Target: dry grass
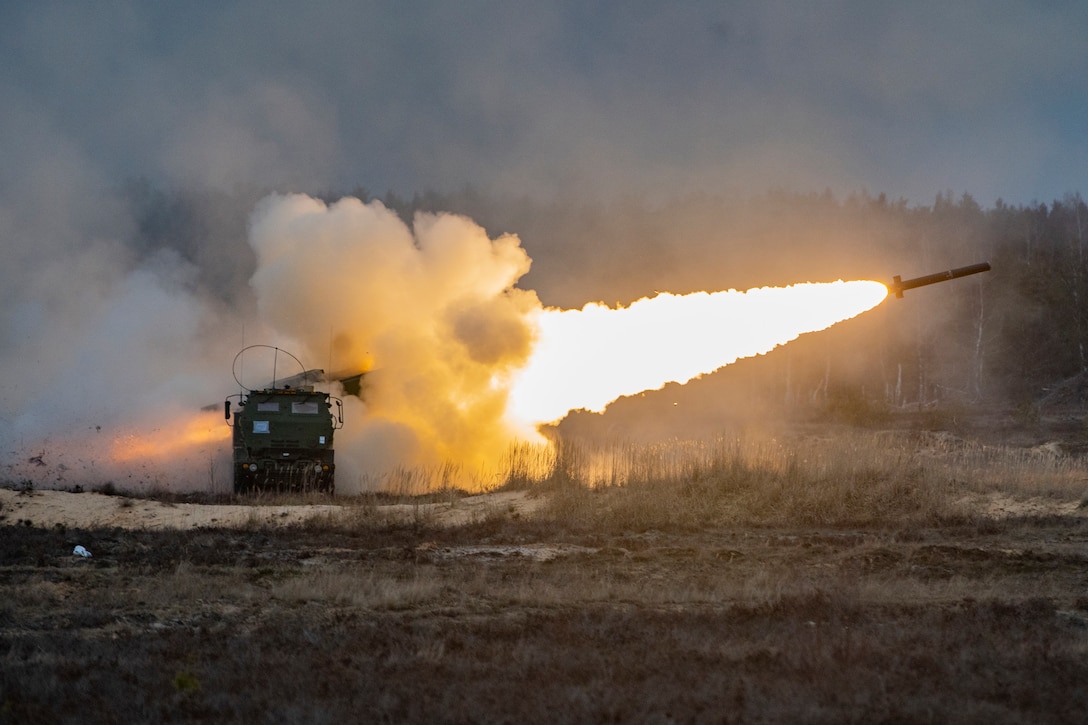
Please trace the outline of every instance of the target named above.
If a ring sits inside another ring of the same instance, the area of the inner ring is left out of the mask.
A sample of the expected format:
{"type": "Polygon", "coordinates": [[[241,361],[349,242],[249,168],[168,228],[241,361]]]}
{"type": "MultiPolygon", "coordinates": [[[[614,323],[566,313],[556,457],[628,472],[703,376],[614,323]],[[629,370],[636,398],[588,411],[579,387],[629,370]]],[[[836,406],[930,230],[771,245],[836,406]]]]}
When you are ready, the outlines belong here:
{"type": "Polygon", "coordinates": [[[971,444],[944,437],[845,431],[833,436],[795,436],[788,438],[736,437],[643,446],[625,445],[587,447],[567,443],[559,446],[553,471],[537,484],[549,494],[548,514],[558,520],[606,530],[751,525],[855,526],[881,524],[917,524],[960,520],[977,514],[971,496],[998,491],[1014,498],[1044,497],[1079,502],[1084,496],[1088,470],[1083,459],[1057,455],[1053,452],[971,444]]]}
{"type": "Polygon", "coordinates": [[[840,722],[845,720],[1068,721],[1088,705],[1080,683],[1088,673],[1088,602],[1082,596],[1085,556],[1057,541],[1083,548],[1088,536],[1084,522],[1006,522],[984,534],[976,529],[861,530],[829,533],[763,528],[724,532],[587,534],[565,555],[543,561],[519,555],[483,555],[477,541],[521,538],[536,532],[530,523],[506,522],[500,531],[441,529],[349,535],[300,529],[250,532],[82,532],[100,554],[92,561],[74,561],[55,553],[68,545],[60,531],[1,528],[0,717],[13,721],[228,720],[555,721],[699,720],[840,722]]]}
{"type": "MultiPolygon", "coordinates": [[[[1057,446],[1026,448],[965,441],[946,434],[879,432],[843,428],[823,435],[739,433],[703,440],[680,440],[651,444],[623,442],[589,444],[558,439],[553,446],[518,445],[511,448],[503,462],[506,472],[499,483],[488,490],[527,490],[549,497],[546,515],[564,525],[643,529],[667,526],[693,527],[747,525],[860,525],[956,520],[978,514],[977,496],[998,493],[1017,501],[1040,498],[1081,503],[1088,498],[1088,467],[1083,458],[1063,455],[1057,446]]],[[[436,501],[453,503],[467,492],[447,487],[452,474],[445,468],[437,472],[419,469],[397,471],[386,479],[386,486],[380,500],[419,506],[436,501]]]]}
{"type": "Polygon", "coordinates": [[[966,508],[971,495],[1079,500],[1084,467],[1078,459],[972,444],[940,436],[843,431],[833,435],[780,438],[753,435],[657,446],[561,444],[549,453],[527,449],[512,452],[509,485],[548,501],[537,515],[521,517],[504,508],[484,509],[462,526],[441,525],[426,513],[435,500],[461,506],[455,489],[416,498],[401,490],[346,500],[352,516],[316,516],[293,526],[271,526],[261,517],[235,530],[139,531],[0,526],[0,722],[234,721],[563,722],[639,721],[814,722],[1069,722],[1087,712],[1088,642],[1088,518],[1082,513],[994,518],[966,508]],[[386,516],[385,503],[418,511],[418,516],[386,516]],[[75,542],[94,550],[93,560],[71,557],[75,542]]]}

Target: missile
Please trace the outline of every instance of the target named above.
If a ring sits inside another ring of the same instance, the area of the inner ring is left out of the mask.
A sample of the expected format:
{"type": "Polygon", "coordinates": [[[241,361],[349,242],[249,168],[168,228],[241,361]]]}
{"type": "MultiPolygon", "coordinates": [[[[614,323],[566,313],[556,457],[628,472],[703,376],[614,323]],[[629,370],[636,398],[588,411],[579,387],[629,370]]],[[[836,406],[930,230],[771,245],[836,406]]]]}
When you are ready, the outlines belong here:
{"type": "Polygon", "coordinates": [[[992,268],[989,263],[980,263],[968,266],[906,280],[902,280],[899,275],[894,276],[892,283],[888,286],[890,291],[894,293],[897,298],[903,298],[903,291],[988,271],[992,268]]]}

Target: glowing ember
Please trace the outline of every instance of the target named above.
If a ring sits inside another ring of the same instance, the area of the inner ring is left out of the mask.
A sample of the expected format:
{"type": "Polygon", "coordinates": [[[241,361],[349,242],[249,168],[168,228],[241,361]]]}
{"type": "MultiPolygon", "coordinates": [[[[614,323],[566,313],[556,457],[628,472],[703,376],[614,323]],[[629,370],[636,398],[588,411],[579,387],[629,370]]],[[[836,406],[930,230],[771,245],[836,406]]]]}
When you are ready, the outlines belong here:
{"type": "Polygon", "coordinates": [[[180,421],[168,428],[162,428],[139,434],[125,434],[114,439],[111,450],[111,459],[117,462],[128,462],[144,460],[160,460],[178,456],[201,449],[209,444],[214,444],[218,447],[220,442],[230,437],[231,429],[225,424],[221,413],[205,413],[193,417],[186,421],[180,421]]]}
{"type": "Polygon", "coordinates": [[[538,312],[539,338],[527,365],[514,381],[511,392],[511,411],[516,419],[540,424],[559,420],[572,410],[585,409],[599,412],[618,397],[660,388],[670,382],[683,383],[743,358],[765,353],[807,332],[821,330],[875,307],[887,296],[887,287],[876,281],[839,281],[830,283],[805,283],[783,288],[764,287],[741,292],[734,290],[684,295],[661,294],[615,310],[595,303],[578,310],[548,309],[538,312]]]}

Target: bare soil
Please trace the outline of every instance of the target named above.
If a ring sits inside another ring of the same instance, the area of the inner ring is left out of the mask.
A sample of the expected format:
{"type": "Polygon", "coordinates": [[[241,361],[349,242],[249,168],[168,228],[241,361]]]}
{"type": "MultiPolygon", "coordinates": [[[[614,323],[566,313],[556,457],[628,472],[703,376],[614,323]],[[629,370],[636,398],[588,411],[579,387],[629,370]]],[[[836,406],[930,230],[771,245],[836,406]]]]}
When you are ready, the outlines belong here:
{"type": "Polygon", "coordinates": [[[395,509],[331,504],[329,509],[168,504],[89,494],[0,490],[0,722],[218,721],[575,722],[1072,722],[1088,710],[1088,519],[1073,501],[1040,500],[1035,507],[994,509],[980,499],[980,515],[911,526],[638,528],[597,530],[550,517],[537,496],[524,491],[395,509]],[[89,558],[72,555],[77,544],[92,552],[89,558]]]}

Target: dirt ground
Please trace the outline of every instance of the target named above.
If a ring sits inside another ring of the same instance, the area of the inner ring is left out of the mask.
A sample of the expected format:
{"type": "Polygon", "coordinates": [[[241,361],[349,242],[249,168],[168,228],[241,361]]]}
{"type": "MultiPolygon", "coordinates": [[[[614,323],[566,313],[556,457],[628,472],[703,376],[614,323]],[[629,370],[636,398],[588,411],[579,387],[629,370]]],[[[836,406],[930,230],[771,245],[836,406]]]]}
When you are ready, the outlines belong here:
{"type": "Polygon", "coordinates": [[[174,504],[86,493],[0,491],[0,722],[224,721],[569,722],[1072,722],[1088,710],[1088,520],[1073,500],[1003,501],[997,496],[979,498],[980,516],[922,526],[669,528],[620,530],[568,525],[548,515],[543,496],[516,491],[415,506],[251,506],[174,504]]]}

